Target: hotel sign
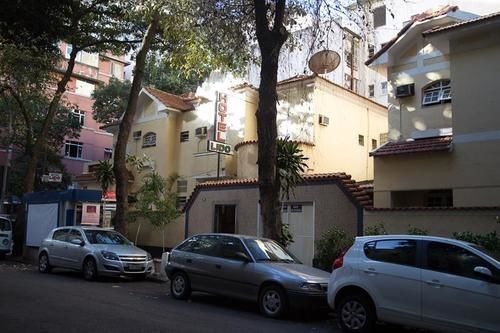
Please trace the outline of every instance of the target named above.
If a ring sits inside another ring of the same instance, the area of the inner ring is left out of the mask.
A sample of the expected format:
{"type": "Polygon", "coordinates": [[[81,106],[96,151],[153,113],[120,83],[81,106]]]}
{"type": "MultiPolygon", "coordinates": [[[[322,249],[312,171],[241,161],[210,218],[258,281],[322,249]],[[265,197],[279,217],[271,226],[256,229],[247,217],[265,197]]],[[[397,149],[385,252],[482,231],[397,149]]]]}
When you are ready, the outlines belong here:
{"type": "Polygon", "coordinates": [[[216,92],[215,120],[214,125],[215,129],[214,134],[214,140],[209,140],[207,150],[228,155],[232,154],[232,150],[230,145],[226,143],[228,127],[227,119],[228,117],[227,94],[222,92],[216,92]]]}

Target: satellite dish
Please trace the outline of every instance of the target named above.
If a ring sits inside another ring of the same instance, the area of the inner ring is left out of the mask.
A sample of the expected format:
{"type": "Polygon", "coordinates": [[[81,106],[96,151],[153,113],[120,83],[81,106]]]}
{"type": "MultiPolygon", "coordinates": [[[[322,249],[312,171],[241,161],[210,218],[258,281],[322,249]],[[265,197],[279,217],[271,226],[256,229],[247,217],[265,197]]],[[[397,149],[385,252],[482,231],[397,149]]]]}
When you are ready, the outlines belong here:
{"type": "Polygon", "coordinates": [[[323,50],[314,54],[309,60],[308,64],[311,71],[317,74],[325,74],[333,71],[339,66],[340,62],[340,56],[337,52],[330,50],[323,50]]]}

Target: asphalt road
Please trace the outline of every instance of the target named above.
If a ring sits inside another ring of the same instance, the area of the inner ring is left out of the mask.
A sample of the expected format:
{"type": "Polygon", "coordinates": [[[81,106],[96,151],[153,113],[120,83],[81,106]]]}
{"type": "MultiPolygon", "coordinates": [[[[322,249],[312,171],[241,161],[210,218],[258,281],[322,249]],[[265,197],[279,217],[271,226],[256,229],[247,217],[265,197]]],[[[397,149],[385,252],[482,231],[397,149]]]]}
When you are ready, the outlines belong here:
{"type": "Polygon", "coordinates": [[[274,332],[318,332],[340,332],[332,318],[324,315],[319,317],[281,320],[267,319],[260,315],[255,304],[226,299],[204,294],[194,294],[191,301],[177,301],[169,296],[168,283],[119,279],[108,279],[95,282],[87,282],[76,272],[58,270],[48,275],[38,273],[33,266],[0,262],[0,332],[107,332],[274,332]]]}

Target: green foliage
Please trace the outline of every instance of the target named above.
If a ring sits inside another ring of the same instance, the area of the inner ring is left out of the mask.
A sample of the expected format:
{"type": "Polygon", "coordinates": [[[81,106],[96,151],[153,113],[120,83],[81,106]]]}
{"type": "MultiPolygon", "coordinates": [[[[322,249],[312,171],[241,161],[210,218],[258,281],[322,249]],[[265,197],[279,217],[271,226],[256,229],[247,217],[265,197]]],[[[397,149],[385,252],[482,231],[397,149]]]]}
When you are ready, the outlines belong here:
{"type": "Polygon", "coordinates": [[[152,163],[152,159],[144,153],[142,157],[140,157],[134,155],[127,154],[126,159],[126,163],[129,170],[132,169],[139,173],[143,171],[146,165],[150,165],[152,163]]]}
{"type": "Polygon", "coordinates": [[[277,146],[277,176],[281,191],[281,200],[285,198],[288,200],[295,186],[303,180],[302,175],[307,167],[307,165],[305,161],[309,159],[303,155],[298,143],[299,142],[290,141],[288,137],[278,139],[277,146]]]}
{"type": "Polygon", "coordinates": [[[103,195],[105,195],[110,186],[114,184],[115,179],[113,169],[113,167],[109,160],[101,160],[103,161],[98,161],[98,165],[96,166],[95,173],[96,178],[100,185],[103,193],[103,195]]]}
{"type": "Polygon", "coordinates": [[[381,223],[371,226],[365,227],[364,231],[364,235],[366,236],[375,235],[386,235],[388,234],[383,223],[381,223]]]}
{"type": "Polygon", "coordinates": [[[316,243],[316,258],[314,259],[315,267],[328,271],[331,271],[333,262],[341,253],[343,251],[350,247],[353,244],[354,238],[346,233],[344,230],[336,226],[327,231],[316,243]]]}
{"type": "Polygon", "coordinates": [[[410,235],[428,235],[428,231],[424,229],[419,228],[414,226],[409,225],[409,228],[407,233],[410,235]]]}
{"type": "Polygon", "coordinates": [[[109,124],[118,121],[126,109],[131,87],[131,82],[127,80],[123,81],[116,78],[112,77],[107,85],[101,84],[94,90],[92,97],[95,100],[93,106],[93,117],[98,123],[109,124]]]}
{"type": "Polygon", "coordinates": [[[476,244],[481,246],[488,250],[493,252],[500,253],[500,238],[496,231],[493,231],[486,234],[477,234],[467,231],[465,232],[454,232],[453,235],[454,238],[460,240],[476,244]]]}
{"type": "Polygon", "coordinates": [[[282,234],[280,243],[285,247],[287,247],[292,243],[294,242],[293,238],[293,234],[291,233],[289,224],[282,223],[282,234]]]}

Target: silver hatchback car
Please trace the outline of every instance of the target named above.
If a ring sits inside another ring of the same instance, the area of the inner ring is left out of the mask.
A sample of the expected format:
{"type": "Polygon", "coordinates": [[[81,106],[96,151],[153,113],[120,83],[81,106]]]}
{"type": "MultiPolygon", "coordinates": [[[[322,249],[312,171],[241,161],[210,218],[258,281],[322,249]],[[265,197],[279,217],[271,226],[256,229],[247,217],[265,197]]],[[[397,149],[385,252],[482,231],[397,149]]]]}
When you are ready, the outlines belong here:
{"type": "Polygon", "coordinates": [[[292,254],[275,242],[268,239],[249,236],[229,234],[199,234],[189,238],[172,250],[165,268],[167,274],[171,282],[171,293],[174,298],[185,299],[189,297],[192,290],[201,291],[258,302],[261,311],[265,316],[276,318],[285,314],[289,308],[310,309],[327,308],[326,292],[330,273],[301,264],[292,254]]]}
{"type": "Polygon", "coordinates": [[[39,250],[39,272],[48,273],[54,267],[68,268],[82,271],[85,279],[93,280],[99,275],[114,276],[125,275],[144,278],[153,271],[153,260],[149,253],[137,247],[118,232],[111,230],[94,227],[61,227],[52,229],[47,238],[43,240],[39,250]]]}

